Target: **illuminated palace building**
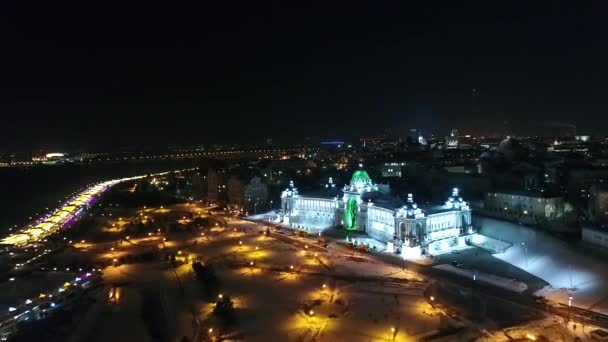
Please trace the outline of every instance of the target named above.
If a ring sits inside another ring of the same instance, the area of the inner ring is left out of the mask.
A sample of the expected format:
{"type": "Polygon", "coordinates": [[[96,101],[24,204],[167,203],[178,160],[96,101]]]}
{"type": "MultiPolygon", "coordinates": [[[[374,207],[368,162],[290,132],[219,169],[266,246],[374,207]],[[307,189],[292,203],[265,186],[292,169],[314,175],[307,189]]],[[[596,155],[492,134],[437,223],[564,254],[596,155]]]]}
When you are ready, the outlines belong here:
{"type": "Polygon", "coordinates": [[[343,226],[347,231],[364,232],[371,237],[387,244],[387,251],[403,254],[404,257],[414,257],[423,254],[435,254],[450,250],[454,247],[465,245],[467,237],[473,233],[471,221],[471,208],[459,195],[458,189],[453,189],[452,194],[444,204],[423,210],[415,203],[412,194],[408,194],[405,205],[396,208],[381,204],[375,205],[373,201],[378,193],[378,186],[374,184],[364,170],[358,170],[353,175],[349,185],[345,185],[342,191],[343,195],[332,198],[309,197],[300,195],[293,183],[282,194],[282,221],[294,228],[301,229],[311,233],[318,233],[326,228],[343,226]]]}

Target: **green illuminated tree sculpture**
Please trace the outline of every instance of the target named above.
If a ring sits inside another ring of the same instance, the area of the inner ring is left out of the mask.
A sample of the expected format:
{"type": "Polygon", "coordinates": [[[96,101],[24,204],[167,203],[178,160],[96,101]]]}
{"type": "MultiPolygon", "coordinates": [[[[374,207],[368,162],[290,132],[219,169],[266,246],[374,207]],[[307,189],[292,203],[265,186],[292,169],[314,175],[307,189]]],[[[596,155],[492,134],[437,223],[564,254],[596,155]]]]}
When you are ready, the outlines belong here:
{"type": "Polygon", "coordinates": [[[357,201],[355,197],[350,197],[347,202],[346,204],[346,208],[344,218],[344,224],[346,229],[349,230],[356,230],[357,208],[358,208],[357,201]]]}

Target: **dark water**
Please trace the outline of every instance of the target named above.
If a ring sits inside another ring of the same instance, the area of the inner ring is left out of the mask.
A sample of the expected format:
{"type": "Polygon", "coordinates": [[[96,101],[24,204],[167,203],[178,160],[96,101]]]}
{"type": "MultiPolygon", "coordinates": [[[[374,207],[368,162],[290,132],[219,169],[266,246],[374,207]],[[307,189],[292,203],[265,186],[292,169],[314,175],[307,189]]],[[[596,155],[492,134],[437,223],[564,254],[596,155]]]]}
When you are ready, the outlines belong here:
{"type": "Polygon", "coordinates": [[[27,168],[0,168],[0,235],[6,233],[8,228],[14,225],[20,226],[30,221],[28,217],[47,212],[46,207],[51,209],[56,208],[61,200],[90,183],[121,177],[135,176],[144,174],[199,166],[200,162],[192,161],[160,161],[158,162],[122,163],[110,164],[95,164],[79,165],[75,164],[47,166],[43,165],[27,168]]]}

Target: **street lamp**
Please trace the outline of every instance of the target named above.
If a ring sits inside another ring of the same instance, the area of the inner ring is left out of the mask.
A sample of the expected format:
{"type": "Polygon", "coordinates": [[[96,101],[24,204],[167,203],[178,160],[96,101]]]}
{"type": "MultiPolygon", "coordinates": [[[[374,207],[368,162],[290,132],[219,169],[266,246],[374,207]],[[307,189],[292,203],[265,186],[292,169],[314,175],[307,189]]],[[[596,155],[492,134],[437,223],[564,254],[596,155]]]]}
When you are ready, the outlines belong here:
{"type": "Polygon", "coordinates": [[[528,267],[528,262],[527,251],[527,247],[525,243],[526,242],[522,242],[522,245],[524,249],[525,254],[525,258],[526,268],[528,267]]]}
{"type": "Polygon", "coordinates": [[[572,302],[573,298],[574,297],[570,296],[568,298],[568,323],[570,320],[571,315],[570,317],[570,315],[572,302]]]}

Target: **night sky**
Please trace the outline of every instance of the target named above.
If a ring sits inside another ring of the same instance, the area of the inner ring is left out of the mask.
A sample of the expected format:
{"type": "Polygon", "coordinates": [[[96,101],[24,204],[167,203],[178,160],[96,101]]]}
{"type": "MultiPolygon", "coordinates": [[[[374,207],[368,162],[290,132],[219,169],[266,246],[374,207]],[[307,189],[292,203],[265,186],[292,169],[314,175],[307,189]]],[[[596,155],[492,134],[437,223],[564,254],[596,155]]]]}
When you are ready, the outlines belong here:
{"type": "Polygon", "coordinates": [[[222,142],[298,141],[302,139],[348,139],[383,134],[388,130],[403,136],[408,128],[420,128],[443,135],[453,127],[472,133],[489,134],[506,132],[531,133],[562,123],[577,124],[580,133],[607,134],[608,113],[608,22],[605,1],[505,1],[502,7],[495,2],[421,1],[419,6],[405,1],[336,2],[277,2],[272,5],[254,1],[201,1],[198,7],[179,6],[177,2],[127,4],[100,2],[60,7],[59,2],[41,0],[39,4],[4,0],[0,5],[1,52],[0,57],[0,103],[1,123],[0,146],[66,148],[90,147],[103,148],[222,142]]]}

